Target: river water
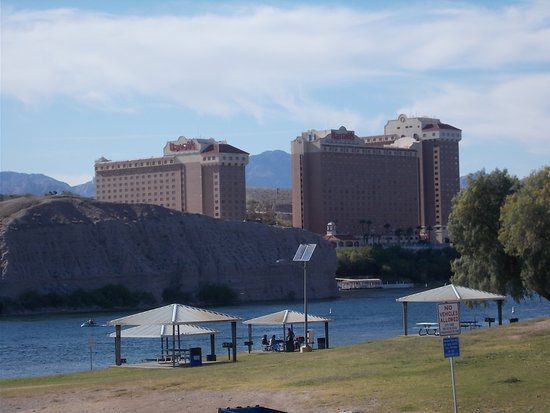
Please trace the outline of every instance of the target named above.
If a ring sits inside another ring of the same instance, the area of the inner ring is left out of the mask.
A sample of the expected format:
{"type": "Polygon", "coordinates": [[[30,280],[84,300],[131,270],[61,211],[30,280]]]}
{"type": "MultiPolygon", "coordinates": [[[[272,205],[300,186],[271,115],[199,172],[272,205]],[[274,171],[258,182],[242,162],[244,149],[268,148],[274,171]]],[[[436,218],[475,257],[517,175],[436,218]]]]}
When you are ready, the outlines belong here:
{"type": "MultiPolygon", "coordinates": [[[[105,324],[110,320],[130,314],[128,312],[96,313],[62,314],[36,316],[0,317],[0,378],[24,377],[65,373],[103,368],[114,364],[114,339],[107,336],[114,331],[114,327],[80,328],[81,323],[93,317],[99,324],[105,324]]],[[[367,290],[344,292],[337,299],[308,302],[308,313],[331,318],[329,329],[330,346],[334,347],[397,336],[403,333],[401,304],[396,302],[396,298],[414,293],[421,290],[407,289],[403,290],[367,290]]],[[[503,307],[503,319],[506,324],[511,316],[523,320],[550,315],[550,301],[537,297],[517,303],[508,298],[503,307]]],[[[244,320],[286,309],[303,311],[303,302],[269,303],[213,308],[211,309],[240,317],[244,320]]],[[[122,339],[122,356],[130,363],[136,363],[160,353],[160,339],[122,339]]],[[[433,303],[410,303],[409,308],[409,334],[416,334],[415,322],[437,322],[437,305],[433,303]]],[[[461,305],[461,320],[476,320],[485,327],[484,317],[497,317],[496,303],[491,302],[487,305],[471,308],[461,305]]],[[[218,358],[227,357],[227,350],[221,347],[223,342],[231,340],[230,323],[212,323],[204,326],[220,331],[216,338],[218,358]]],[[[259,351],[262,334],[283,336],[282,326],[255,326],[253,330],[254,349],[259,351]]],[[[183,337],[182,347],[202,347],[204,356],[210,349],[209,336],[183,337]]],[[[247,340],[247,325],[237,323],[238,351],[246,351],[243,341],[247,340]]],[[[310,325],[315,337],[324,336],[324,324],[314,323],[310,325]]],[[[303,325],[295,325],[296,335],[303,335],[303,325]]]]}

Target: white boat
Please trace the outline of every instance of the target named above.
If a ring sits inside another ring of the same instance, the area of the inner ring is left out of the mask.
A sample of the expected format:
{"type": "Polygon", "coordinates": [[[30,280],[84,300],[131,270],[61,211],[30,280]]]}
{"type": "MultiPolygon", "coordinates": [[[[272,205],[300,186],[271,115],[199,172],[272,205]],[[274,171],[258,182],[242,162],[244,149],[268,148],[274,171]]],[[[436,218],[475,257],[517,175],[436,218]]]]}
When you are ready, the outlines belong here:
{"type": "Polygon", "coordinates": [[[344,290],[367,289],[375,289],[382,288],[382,280],[377,278],[356,278],[358,279],[350,278],[336,278],[337,284],[339,290],[344,290]]]}
{"type": "Polygon", "coordinates": [[[96,327],[100,325],[94,320],[94,319],[90,319],[82,323],[80,327],[96,327]]]}

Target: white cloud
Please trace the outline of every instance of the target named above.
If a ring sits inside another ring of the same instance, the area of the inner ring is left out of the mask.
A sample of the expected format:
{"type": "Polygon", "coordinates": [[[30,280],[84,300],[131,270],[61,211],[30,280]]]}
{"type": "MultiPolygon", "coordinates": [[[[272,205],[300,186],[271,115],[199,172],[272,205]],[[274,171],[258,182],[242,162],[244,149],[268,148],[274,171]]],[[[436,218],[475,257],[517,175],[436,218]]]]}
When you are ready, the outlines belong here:
{"type": "Polygon", "coordinates": [[[87,182],[93,179],[93,174],[73,174],[55,173],[55,172],[50,174],[51,177],[62,182],[64,182],[72,186],[79,185],[87,182]]]}
{"type": "Polygon", "coordinates": [[[455,124],[465,131],[464,135],[464,144],[470,144],[469,140],[479,139],[506,140],[515,140],[523,142],[526,146],[527,150],[533,153],[550,153],[550,139],[546,131],[545,125],[549,118],[550,112],[550,73],[541,75],[525,75],[500,79],[484,85],[471,85],[443,84],[438,92],[420,98],[411,106],[402,108],[401,112],[427,115],[438,114],[445,114],[445,121],[455,124]]]}
{"type": "MultiPolygon", "coordinates": [[[[289,9],[262,6],[241,8],[229,14],[126,16],[68,9],[37,11],[4,10],[2,29],[2,92],[31,105],[40,104],[56,97],[67,97],[79,103],[107,110],[132,111],[142,98],[184,106],[198,113],[227,117],[243,112],[260,120],[278,114],[320,125],[345,123],[350,126],[373,123],[374,120],[361,121],[358,109],[337,101],[316,101],[311,97],[316,90],[346,84],[379,82],[391,77],[431,74],[437,78],[439,72],[450,70],[485,71],[490,78],[492,71],[510,70],[514,72],[531,65],[547,65],[550,59],[549,27],[550,7],[547,2],[540,1],[493,9],[469,5],[415,7],[378,12],[342,7],[301,6],[289,9]]],[[[468,88],[458,80],[456,84],[447,86],[457,104],[483,100],[509,114],[511,107],[504,101],[519,97],[525,98],[519,81],[509,81],[490,90],[491,98],[476,90],[468,88]]],[[[547,105],[535,108],[535,102],[544,101],[548,91],[539,87],[544,77],[531,76],[529,86],[539,89],[531,106],[538,115],[549,117],[547,105]]],[[[441,98],[441,107],[420,100],[412,107],[431,109],[448,117],[446,100],[441,98]]],[[[461,110],[476,117],[483,119],[482,112],[465,107],[461,110]]],[[[524,122],[517,120],[517,125],[509,128],[519,130],[524,122]]],[[[403,100],[412,100],[413,96],[403,96],[403,100]]]]}

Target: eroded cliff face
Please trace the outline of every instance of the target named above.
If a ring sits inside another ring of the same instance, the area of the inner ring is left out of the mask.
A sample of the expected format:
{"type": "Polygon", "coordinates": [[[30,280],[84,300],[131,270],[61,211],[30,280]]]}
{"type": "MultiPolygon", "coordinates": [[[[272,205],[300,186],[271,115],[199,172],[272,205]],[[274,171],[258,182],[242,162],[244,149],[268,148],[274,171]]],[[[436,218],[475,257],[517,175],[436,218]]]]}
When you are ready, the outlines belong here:
{"type": "Polygon", "coordinates": [[[164,289],[179,285],[182,291],[194,293],[204,283],[225,284],[238,294],[240,301],[274,300],[303,297],[303,269],[290,261],[300,243],[317,243],[318,247],[308,265],[308,298],[323,298],[336,295],[335,273],[337,261],[334,249],[317,235],[300,229],[273,227],[253,222],[222,221],[199,215],[181,213],[157,206],[112,204],[74,197],[24,197],[0,202],[0,248],[1,260],[0,297],[15,298],[25,291],[68,293],[80,288],[87,290],[96,289],[108,284],[121,284],[133,291],[151,292],[159,301],[164,289]]]}

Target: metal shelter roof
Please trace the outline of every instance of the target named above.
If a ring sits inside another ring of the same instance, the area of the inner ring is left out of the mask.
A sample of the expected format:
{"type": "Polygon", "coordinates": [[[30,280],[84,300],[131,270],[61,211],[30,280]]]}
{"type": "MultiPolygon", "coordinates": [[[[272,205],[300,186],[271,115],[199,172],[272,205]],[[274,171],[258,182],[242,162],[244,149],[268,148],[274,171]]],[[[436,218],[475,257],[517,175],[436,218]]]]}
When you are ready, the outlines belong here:
{"type": "MultiPolygon", "coordinates": [[[[121,331],[121,337],[126,338],[126,337],[135,338],[156,338],[172,336],[172,325],[143,325],[139,326],[128,328],[121,331]]],[[[179,325],[179,336],[212,334],[218,334],[219,332],[215,330],[194,325],[179,325]]],[[[111,333],[108,337],[116,337],[116,332],[111,333]]],[[[177,336],[177,329],[176,334],[177,336]]]]}
{"type": "MultiPolygon", "coordinates": [[[[247,320],[243,322],[244,324],[261,325],[271,325],[276,324],[280,325],[287,324],[293,324],[304,323],[305,320],[304,313],[302,313],[290,310],[285,310],[247,320]]],[[[308,323],[315,322],[327,322],[331,321],[330,319],[313,315],[308,314],[308,323]]]]}
{"type": "Polygon", "coordinates": [[[132,325],[136,326],[147,325],[173,325],[192,324],[214,322],[239,321],[238,317],[226,314],[179,304],[172,304],[165,306],[128,316],[109,321],[108,325],[132,325]]]}
{"type": "Polygon", "coordinates": [[[505,296],[468,288],[451,284],[414,294],[398,298],[396,301],[401,302],[449,302],[472,301],[506,300],[505,296]]]}

